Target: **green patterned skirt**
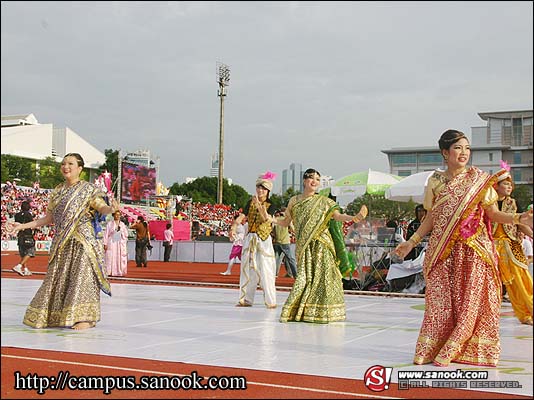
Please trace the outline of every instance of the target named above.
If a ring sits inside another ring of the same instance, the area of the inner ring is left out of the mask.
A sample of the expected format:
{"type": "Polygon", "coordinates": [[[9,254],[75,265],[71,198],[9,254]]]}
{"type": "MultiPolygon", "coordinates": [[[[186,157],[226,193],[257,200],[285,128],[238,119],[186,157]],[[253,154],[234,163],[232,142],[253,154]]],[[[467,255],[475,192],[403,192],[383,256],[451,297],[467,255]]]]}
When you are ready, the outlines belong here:
{"type": "Polygon", "coordinates": [[[336,264],[336,259],[332,251],[333,246],[323,243],[324,237],[317,240],[312,240],[299,258],[299,262],[297,270],[297,278],[282,310],[280,322],[299,321],[319,323],[326,323],[345,320],[345,305],[341,274],[336,264]]]}

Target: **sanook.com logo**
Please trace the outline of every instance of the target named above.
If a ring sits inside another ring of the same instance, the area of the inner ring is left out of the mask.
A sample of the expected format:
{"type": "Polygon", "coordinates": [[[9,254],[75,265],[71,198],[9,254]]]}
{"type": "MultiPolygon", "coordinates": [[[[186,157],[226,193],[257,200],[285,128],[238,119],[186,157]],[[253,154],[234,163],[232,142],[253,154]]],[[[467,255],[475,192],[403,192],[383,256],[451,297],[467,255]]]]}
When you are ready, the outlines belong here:
{"type": "Polygon", "coordinates": [[[364,379],[364,383],[367,388],[373,391],[378,392],[383,391],[389,389],[389,385],[391,378],[393,368],[380,366],[381,365],[376,365],[371,367],[365,372],[364,379]]]}

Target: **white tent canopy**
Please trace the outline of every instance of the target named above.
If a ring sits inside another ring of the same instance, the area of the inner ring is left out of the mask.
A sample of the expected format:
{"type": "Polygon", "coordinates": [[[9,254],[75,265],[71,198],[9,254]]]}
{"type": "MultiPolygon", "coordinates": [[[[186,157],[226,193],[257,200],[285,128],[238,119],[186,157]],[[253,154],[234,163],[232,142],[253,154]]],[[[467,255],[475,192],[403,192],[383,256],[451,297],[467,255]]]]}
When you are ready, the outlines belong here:
{"type": "Polygon", "coordinates": [[[385,198],[389,200],[403,202],[407,202],[411,200],[418,203],[422,203],[424,198],[424,194],[428,179],[435,171],[425,171],[411,175],[405,178],[387,188],[385,194],[385,198]]]}

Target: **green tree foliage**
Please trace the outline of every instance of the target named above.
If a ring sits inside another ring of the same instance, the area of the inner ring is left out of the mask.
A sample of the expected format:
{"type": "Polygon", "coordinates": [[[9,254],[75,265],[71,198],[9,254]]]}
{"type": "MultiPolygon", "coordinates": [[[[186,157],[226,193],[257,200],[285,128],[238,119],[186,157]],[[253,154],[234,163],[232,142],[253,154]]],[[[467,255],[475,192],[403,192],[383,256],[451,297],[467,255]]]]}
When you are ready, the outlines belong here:
{"type": "Polygon", "coordinates": [[[527,209],[528,205],[532,204],[532,185],[516,185],[513,191],[512,196],[516,201],[520,209],[524,211],[527,209]]]}
{"type": "Polygon", "coordinates": [[[106,158],[105,163],[100,166],[101,171],[103,172],[106,170],[111,173],[111,176],[114,184],[119,175],[118,166],[119,154],[119,150],[105,149],[104,153],[106,158]]]}
{"type": "Polygon", "coordinates": [[[22,186],[32,186],[36,179],[36,175],[35,162],[31,160],[7,154],[1,154],[2,162],[2,182],[11,181],[16,181],[17,185],[22,186]]]}
{"type": "Polygon", "coordinates": [[[397,202],[385,199],[383,196],[365,194],[347,205],[345,212],[354,216],[359,211],[361,206],[365,204],[369,210],[368,218],[384,219],[385,221],[394,220],[412,220],[415,216],[415,209],[416,203],[412,202],[397,202]]]}
{"type": "MultiPolygon", "coordinates": [[[[65,180],[61,172],[61,163],[56,161],[54,157],[50,156],[38,161],[28,159],[11,155],[4,154],[1,156],[2,164],[2,182],[11,181],[15,181],[18,186],[23,186],[32,187],[34,182],[38,181],[41,188],[53,188],[65,180]],[[37,163],[39,163],[39,169],[35,168],[37,163]]],[[[80,179],[88,181],[89,177],[88,171],[84,169],[80,175],[80,179]]]]}
{"type": "Polygon", "coordinates": [[[39,174],[38,178],[41,188],[53,188],[64,181],[64,179],[61,173],[61,164],[56,161],[54,157],[50,156],[38,162],[40,163],[39,174]]]}
{"type": "MultiPolygon", "coordinates": [[[[216,204],[217,200],[217,191],[218,177],[202,177],[196,179],[192,182],[183,184],[175,183],[170,187],[169,193],[172,195],[180,195],[192,198],[194,202],[199,202],[203,203],[216,204]]],[[[238,208],[243,208],[251,196],[240,185],[229,185],[227,180],[223,179],[223,203],[238,208]]]]}
{"type": "Polygon", "coordinates": [[[270,198],[271,203],[275,206],[276,209],[280,209],[282,207],[283,203],[282,196],[280,195],[274,194],[270,194],[269,198],[270,198]]]}
{"type": "Polygon", "coordinates": [[[0,164],[1,162],[0,168],[1,178],[1,182],[4,183],[9,180],[9,172],[7,163],[5,155],[2,155],[0,159],[0,164]]]}

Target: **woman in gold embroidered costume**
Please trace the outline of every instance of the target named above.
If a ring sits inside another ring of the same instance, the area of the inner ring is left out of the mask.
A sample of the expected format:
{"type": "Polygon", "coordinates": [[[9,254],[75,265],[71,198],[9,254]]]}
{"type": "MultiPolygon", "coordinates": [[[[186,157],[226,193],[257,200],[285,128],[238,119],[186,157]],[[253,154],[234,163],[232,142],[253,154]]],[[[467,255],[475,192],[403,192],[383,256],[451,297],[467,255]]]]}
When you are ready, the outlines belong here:
{"type": "Polygon", "coordinates": [[[94,327],[100,319],[100,290],[111,296],[110,288],[104,269],[104,252],[102,240],[97,237],[94,222],[95,213],[108,214],[118,209],[117,200],[112,200],[112,206],[108,206],[103,198],[105,194],[93,184],[79,179],[84,165],[82,157],[77,153],[69,153],[63,159],[60,170],[66,182],[57,186],[51,194],[47,211],[43,218],[24,224],[14,224],[11,228],[12,232],[28,228],[32,229],[54,223],[56,231],[51,247],[46,277],[27,309],[23,320],[24,324],[35,328],[58,327],[71,327],[78,330],[94,327]]]}
{"type": "MultiPolygon", "coordinates": [[[[514,313],[521,323],[531,325],[533,324],[533,282],[528,269],[528,263],[522,245],[522,241],[518,236],[518,229],[532,237],[532,229],[524,225],[518,225],[497,223],[493,223],[493,237],[498,255],[499,269],[502,281],[506,288],[514,313]]],[[[507,213],[515,214],[518,209],[514,198],[510,197],[513,190],[513,182],[510,174],[507,169],[507,164],[502,165],[507,171],[499,175],[498,182],[494,186],[498,195],[498,206],[501,211],[507,213]]]]}
{"type": "Polygon", "coordinates": [[[245,236],[243,243],[240,273],[240,285],[238,307],[251,307],[254,303],[255,292],[258,284],[262,287],[265,306],[269,309],[276,308],[275,270],[276,270],[275,256],[271,237],[272,223],[274,219],[275,207],[268,198],[271,191],[276,174],[268,171],[256,179],[256,194],[249,200],[244,209],[234,221],[230,231],[230,241],[234,239],[237,234],[237,228],[246,217],[248,222],[248,230],[245,236]]]}
{"type": "Polygon", "coordinates": [[[496,205],[497,195],[492,186],[497,178],[475,167],[467,167],[470,155],[470,145],[464,133],[454,130],[449,130],[443,133],[439,141],[439,147],[447,167],[445,171],[436,171],[429,179],[425,193],[424,205],[428,215],[414,235],[406,242],[399,244],[394,252],[403,258],[431,231],[424,262],[424,273],[426,281],[425,312],[415,352],[414,364],[433,363],[438,366],[446,366],[453,362],[486,366],[496,366],[500,353],[499,325],[501,298],[501,284],[494,245],[490,233],[490,220],[502,223],[523,223],[532,226],[532,213],[508,214],[500,212],[496,205]]]}
{"type": "Polygon", "coordinates": [[[342,282],[342,274],[339,267],[340,259],[340,248],[336,247],[333,236],[328,228],[332,220],[343,222],[363,220],[367,215],[367,208],[363,205],[356,217],[339,213],[339,207],[332,199],[316,194],[320,184],[320,173],[313,169],[307,169],[304,174],[304,193],[291,198],[288,204],[285,218],[275,222],[286,227],[293,221],[295,229],[296,242],[297,276],[292,289],[283,307],[280,322],[299,321],[322,323],[327,323],[335,321],[341,321],[345,319],[345,306],[342,282]]]}

